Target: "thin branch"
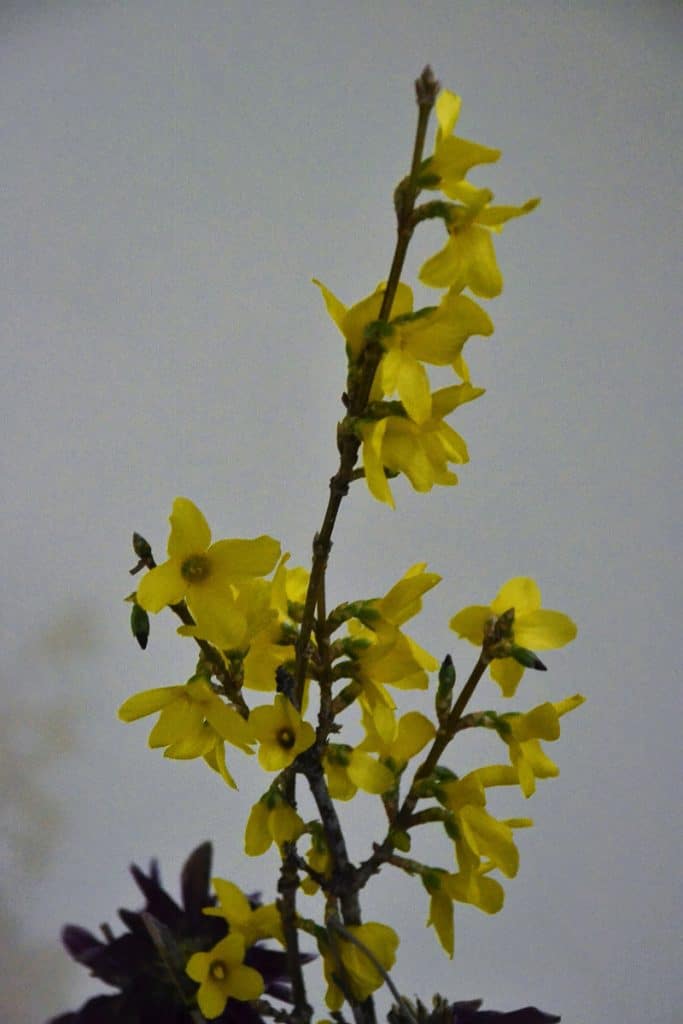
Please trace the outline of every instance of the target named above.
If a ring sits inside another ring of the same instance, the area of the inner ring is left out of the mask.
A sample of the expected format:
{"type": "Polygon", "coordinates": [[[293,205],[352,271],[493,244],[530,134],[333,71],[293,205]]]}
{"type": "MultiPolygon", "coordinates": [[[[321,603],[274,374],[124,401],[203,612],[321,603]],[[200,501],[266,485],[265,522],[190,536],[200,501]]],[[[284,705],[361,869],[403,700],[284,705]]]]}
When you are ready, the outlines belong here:
{"type": "MultiPolygon", "coordinates": [[[[339,443],[340,457],[338,470],[330,481],[330,493],[322,524],[314,539],[312,564],[299,637],[296,646],[296,706],[300,709],[309,654],[308,650],[320,587],[332,547],[332,535],[341,503],[352,480],[361,442],[352,431],[343,431],[339,443]]],[[[414,231],[413,212],[419,189],[417,182],[424,146],[429,115],[436,99],[439,86],[430,68],[426,67],[416,82],[416,93],[419,111],[409,178],[402,188],[401,201],[396,204],[397,226],[397,238],[390,271],[378,319],[381,323],[389,320],[410,240],[414,231]]],[[[356,386],[349,388],[348,403],[349,418],[361,416],[366,407],[374,378],[382,353],[381,346],[376,342],[366,346],[356,386]]]]}

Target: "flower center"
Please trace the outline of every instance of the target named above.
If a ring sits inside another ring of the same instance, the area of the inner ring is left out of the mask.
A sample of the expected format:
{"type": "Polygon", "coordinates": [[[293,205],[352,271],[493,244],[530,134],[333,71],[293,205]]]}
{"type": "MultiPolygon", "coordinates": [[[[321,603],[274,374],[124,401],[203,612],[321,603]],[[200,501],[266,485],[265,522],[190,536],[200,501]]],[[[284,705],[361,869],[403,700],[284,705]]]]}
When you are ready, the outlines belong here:
{"type": "Polygon", "coordinates": [[[181,576],[189,583],[199,583],[205,580],[209,577],[211,568],[209,559],[203,554],[189,556],[181,565],[181,576]]]}
{"type": "Polygon", "coordinates": [[[285,750],[289,750],[294,746],[296,738],[293,730],[288,727],[284,727],[278,730],[276,738],[279,745],[285,750]]]}
{"type": "Polygon", "coordinates": [[[215,981],[222,981],[226,979],[228,972],[225,963],[220,960],[215,960],[210,963],[208,974],[215,981]]]}

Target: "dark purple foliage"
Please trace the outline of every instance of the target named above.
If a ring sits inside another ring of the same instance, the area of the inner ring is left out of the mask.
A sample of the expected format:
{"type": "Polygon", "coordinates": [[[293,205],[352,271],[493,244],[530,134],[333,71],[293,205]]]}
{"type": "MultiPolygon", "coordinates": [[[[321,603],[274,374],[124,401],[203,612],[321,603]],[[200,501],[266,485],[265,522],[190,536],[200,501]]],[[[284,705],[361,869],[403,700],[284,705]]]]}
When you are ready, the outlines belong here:
{"type": "Polygon", "coordinates": [[[466,1001],[450,1004],[453,1014],[451,1024],[555,1024],[562,1019],[558,1016],[543,1012],[534,1007],[526,1007],[513,1011],[506,1012],[491,1010],[480,1010],[481,1000],[466,1001]]]}
{"type": "MultiPolygon", "coordinates": [[[[197,985],[184,973],[184,965],[192,952],[208,950],[227,934],[228,924],[223,918],[204,915],[201,908],[217,903],[209,891],[212,854],[212,843],[204,842],[190,855],[181,872],[181,906],[162,888],[158,865],[153,859],[148,875],[134,864],[130,870],[147,903],[141,911],[119,910],[118,914],[127,931],[115,938],[107,929],[101,940],[86,929],[76,925],[66,925],[62,932],[62,941],[72,958],[87,967],[91,974],[119,991],[115,994],[98,996],[88,1000],[79,1010],[52,1018],[51,1024],[193,1024],[192,1012],[197,985]]],[[[259,970],[264,978],[266,995],[287,1002],[292,1002],[285,953],[256,943],[247,952],[245,963],[259,970]]],[[[249,1004],[230,999],[217,1022],[221,1024],[265,1024],[249,1004]]],[[[261,904],[257,893],[248,897],[253,907],[261,904]]]]}

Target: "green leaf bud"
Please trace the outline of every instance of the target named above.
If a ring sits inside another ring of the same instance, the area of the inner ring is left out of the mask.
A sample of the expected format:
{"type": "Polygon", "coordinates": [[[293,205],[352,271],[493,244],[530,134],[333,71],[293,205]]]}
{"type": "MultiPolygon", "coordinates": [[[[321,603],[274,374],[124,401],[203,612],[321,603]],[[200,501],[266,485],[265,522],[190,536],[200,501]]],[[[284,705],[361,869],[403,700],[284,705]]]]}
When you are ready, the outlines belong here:
{"type": "Polygon", "coordinates": [[[140,647],[144,650],[147,646],[150,630],[150,622],[148,614],[143,608],[136,603],[133,603],[130,619],[131,630],[140,647]]]}
{"type": "Polygon", "coordinates": [[[409,833],[401,830],[396,830],[391,832],[390,836],[393,846],[398,850],[404,853],[410,852],[411,846],[411,839],[409,833]]]}
{"type": "Polygon", "coordinates": [[[510,656],[521,665],[526,668],[543,671],[547,670],[545,664],[539,659],[535,653],[525,648],[512,644],[510,650],[510,656]]]}
{"type": "Polygon", "coordinates": [[[132,544],[134,552],[138,558],[146,560],[152,558],[152,552],[150,544],[148,543],[146,539],[136,532],[133,532],[132,544]]]}

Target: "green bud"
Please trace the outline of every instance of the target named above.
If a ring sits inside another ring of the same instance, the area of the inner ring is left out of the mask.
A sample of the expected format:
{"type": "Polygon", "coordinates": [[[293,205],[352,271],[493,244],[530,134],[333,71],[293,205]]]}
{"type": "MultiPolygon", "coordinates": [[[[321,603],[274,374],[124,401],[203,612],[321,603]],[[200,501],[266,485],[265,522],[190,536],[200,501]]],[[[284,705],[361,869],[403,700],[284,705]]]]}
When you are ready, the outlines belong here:
{"type": "Polygon", "coordinates": [[[456,677],[455,669],[449,653],[445,658],[439,670],[438,685],[435,700],[435,707],[439,723],[443,725],[446,721],[451,710],[452,698],[452,692],[456,677]]]}
{"type": "Polygon", "coordinates": [[[456,673],[450,653],[444,659],[439,670],[437,697],[444,699],[449,698],[456,680],[456,673]]]}
{"type": "Polygon", "coordinates": [[[130,619],[131,630],[140,647],[144,650],[147,646],[150,630],[150,623],[148,613],[140,606],[136,603],[133,603],[130,619]]]}
{"type": "Polygon", "coordinates": [[[526,668],[543,671],[546,671],[547,669],[543,662],[539,659],[535,653],[527,649],[513,644],[510,649],[510,656],[520,664],[526,668]]]}
{"type": "Polygon", "coordinates": [[[151,547],[144,537],[134,531],[132,541],[133,549],[138,558],[146,560],[152,557],[152,552],[151,547]]]}
{"type": "Polygon", "coordinates": [[[406,853],[410,851],[411,847],[411,840],[410,835],[406,832],[401,830],[391,831],[390,837],[394,847],[401,852],[406,853]]]}

